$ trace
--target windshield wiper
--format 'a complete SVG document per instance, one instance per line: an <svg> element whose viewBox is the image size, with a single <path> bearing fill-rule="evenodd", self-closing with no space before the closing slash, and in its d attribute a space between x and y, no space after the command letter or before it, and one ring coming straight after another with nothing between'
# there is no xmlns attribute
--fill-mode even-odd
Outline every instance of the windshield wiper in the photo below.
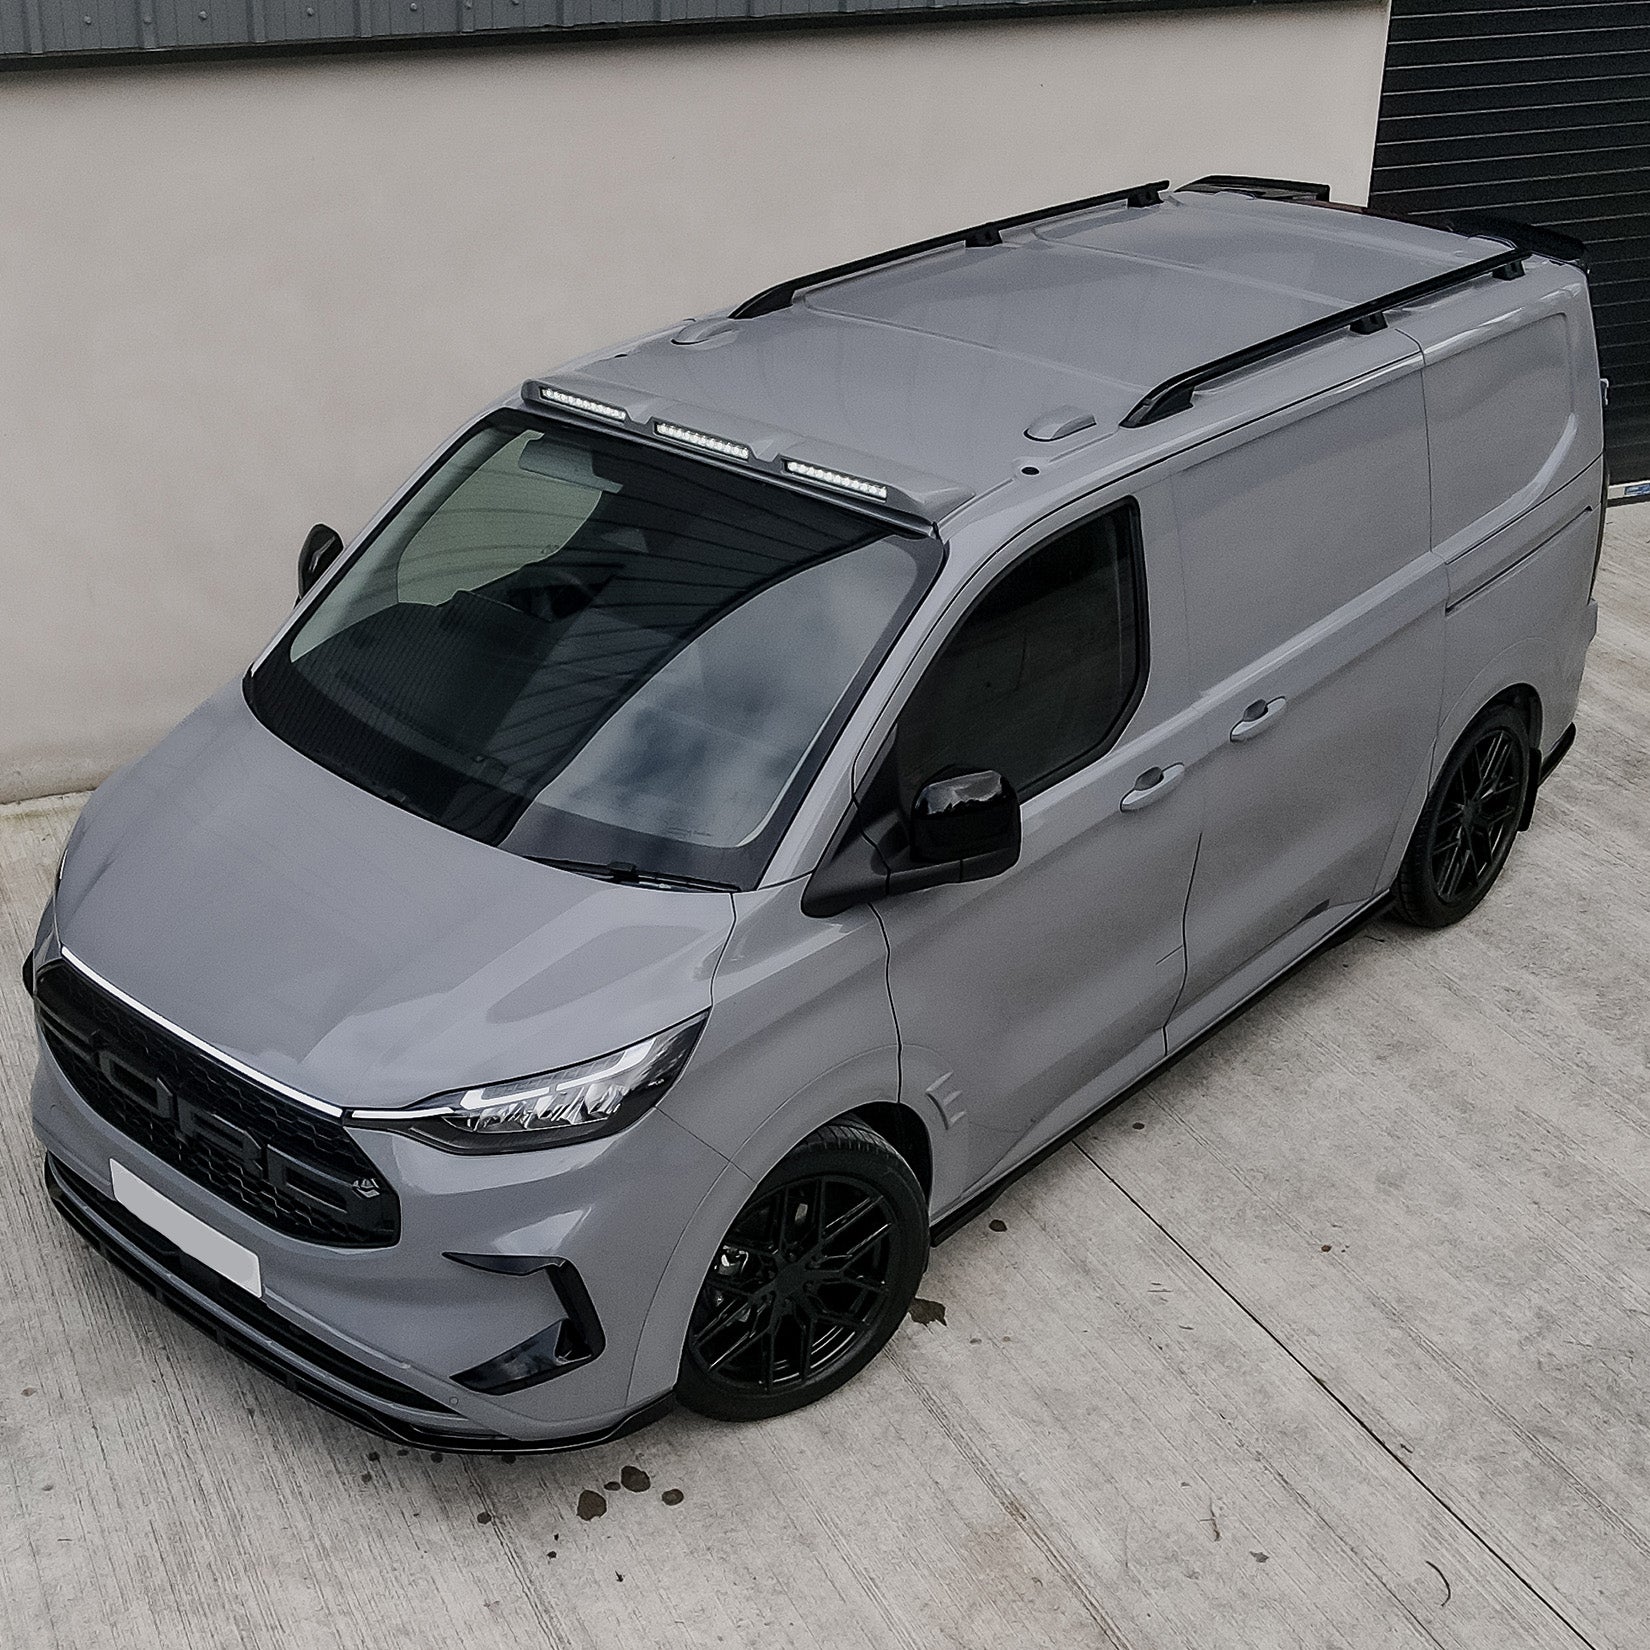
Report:
<svg viewBox="0 0 1650 1650"><path fill-rule="evenodd" d="M539 856L526 856L541 864L621 884L654 886L664 888L734 892L734 886L728 883L673 874L644 871L632 863L620 861L594 862Z"/></svg>

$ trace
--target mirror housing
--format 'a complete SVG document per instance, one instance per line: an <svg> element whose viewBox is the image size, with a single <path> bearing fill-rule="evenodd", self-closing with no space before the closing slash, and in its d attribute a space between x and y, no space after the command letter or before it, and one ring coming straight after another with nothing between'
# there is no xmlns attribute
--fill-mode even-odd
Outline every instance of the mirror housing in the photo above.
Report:
<svg viewBox="0 0 1650 1650"><path fill-rule="evenodd" d="M1018 854L1020 835L1020 811L1017 797L1008 782L994 770L980 770L933 779L920 789L913 803L910 822L911 852L916 860L926 862L988 858L1012 849L1011 865Z"/></svg>
<svg viewBox="0 0 1650 1650"><path fill-rule="evenodd" d="M311 528L304 541L298 560L298 596L301 600L329 568L344 548L343 540L336 530L324 524L317 524Z"/></svg>
<svg viewBox="0 0 1650 1650"><path fill-rule="evenodd" d="M1021 849L1020 805L1011 785L994 771L982 770L935 779L919 789L909 821L886 801L890 785L885 775L874 781L866 801L849 814L804 889L801 905L806 916L828 917L894 894L994 877L1014 866ZM879 791L885 795L880 810L871 802Z"/></svg>

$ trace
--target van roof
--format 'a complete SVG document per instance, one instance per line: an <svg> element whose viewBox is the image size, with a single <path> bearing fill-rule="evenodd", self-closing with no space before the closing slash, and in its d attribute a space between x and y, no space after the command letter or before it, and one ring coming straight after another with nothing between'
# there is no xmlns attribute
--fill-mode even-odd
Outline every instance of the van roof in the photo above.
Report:
<svg viewBox="0 0 1650 1650"><path fill-rule="evenodd" d="M1183 372L1388 294L1509 252L1506 240L1471 237L1299 198L1279 199L1203 184L1157 195L1158 185L1094 206L997 226L910 256L791 292L784 286L710 321L652 336L549 380L598 398L607 395L643 423L662 417L748 446L772 461L779 452L861 476L888 477L919 513L937 518L1002 481L1025 461L1115 432L1152 388Z"/></svg>

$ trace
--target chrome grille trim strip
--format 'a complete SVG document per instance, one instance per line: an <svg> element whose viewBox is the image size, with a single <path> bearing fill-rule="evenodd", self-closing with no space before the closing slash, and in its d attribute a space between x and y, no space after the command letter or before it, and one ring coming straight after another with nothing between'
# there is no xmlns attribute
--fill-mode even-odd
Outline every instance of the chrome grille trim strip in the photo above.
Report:
<svg viewBox="0 0 1650 1650"><path fill-rule="evenodd" d="M60 945L60 955L89 981L173 1036L243 1077L276 1094L334 1119L343 1119L345 1109L289 1086L255 1069L172 1022L134 998L89 966L66 945Z"/></svg>

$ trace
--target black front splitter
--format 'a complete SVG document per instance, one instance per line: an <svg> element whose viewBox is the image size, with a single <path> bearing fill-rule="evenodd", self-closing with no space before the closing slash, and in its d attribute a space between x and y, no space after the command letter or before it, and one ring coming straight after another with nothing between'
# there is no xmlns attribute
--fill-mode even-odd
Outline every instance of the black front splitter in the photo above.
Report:
<svg viewBox="0 0 1650 1650"><path fill-rule="evenodd" d="M395 1444L435 1452L520 1455L558 1453L591 1447L621 1438L654 1421L674 1407L674 1395L669 1393L596 1432L552 1439L520 1439L501 1434L448 1429L439 1425L425 1425L378 1407L366 1393L348 1391L316 1377L271 1336L236 1320L225 1306L206 1297L131 1240L97 1208L98 1194L48 1155L43 1177L55 1208L84 1239L169 1309L283 1386L336 1415Z"/></svg>

